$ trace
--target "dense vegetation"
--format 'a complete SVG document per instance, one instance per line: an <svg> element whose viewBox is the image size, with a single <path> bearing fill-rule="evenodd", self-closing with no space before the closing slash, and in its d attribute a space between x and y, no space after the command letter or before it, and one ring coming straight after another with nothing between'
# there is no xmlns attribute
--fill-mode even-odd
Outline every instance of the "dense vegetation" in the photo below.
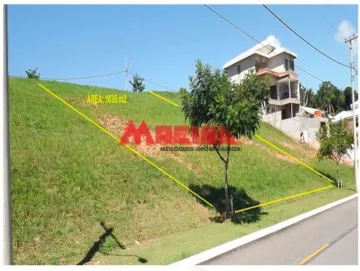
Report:
<svg viewBox="0 0 360 271"><path fill-rule="evenodd" d="M330 81L326 81L321 83L316 93L311 89L307 88L300 84L300 89L301 105L309 107L318 108L327 112L332 115L339 113L344 110L346 111L351 109L352 101L352 87L346 87L343 91L334 85ZM358 98L358 94L355 89L355 100L359 99Z"/></svg>

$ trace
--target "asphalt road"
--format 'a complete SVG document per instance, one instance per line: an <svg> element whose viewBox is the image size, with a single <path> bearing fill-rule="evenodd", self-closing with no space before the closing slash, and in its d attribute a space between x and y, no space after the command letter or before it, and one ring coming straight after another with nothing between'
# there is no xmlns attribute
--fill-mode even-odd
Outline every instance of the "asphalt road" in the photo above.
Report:
<svg viewBox="0 0 360 271"><path fill-rule="evenodd" d="M228 253L203 263L201 265L296 265L300 264L311 265L358 265L358 199L356 198L350 201L305 220L283 230L248 244Z"/></svg>

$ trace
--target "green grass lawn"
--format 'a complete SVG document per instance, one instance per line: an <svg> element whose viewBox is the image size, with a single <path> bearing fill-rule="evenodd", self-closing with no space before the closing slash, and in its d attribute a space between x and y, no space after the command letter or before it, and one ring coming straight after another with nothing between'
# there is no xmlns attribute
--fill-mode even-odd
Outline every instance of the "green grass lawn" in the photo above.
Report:
<svg viewBox="0 0 360 271"><path fill-rule="evenodd" d="M75 264L81 261L104 231L99 222L104 221L108 228L113 228L114 236L128 248L123 251L110 235L91 258L89 263L132 264L139 263L137 256L123 256L133 254L145 258L148 264L167 264L214 246L353 193L355 187L353 169L341 165L340 171L346 185L345 189L331 189L284 203L240 215L233 222L215 223L210 220L218 215L217 211L207 207L169 178L124 147L119 145L116 141L39 87L35 81L10 78L10 138L12 191L14 258L15 264ZM255 139L242 145L240 152L231 152L229 180L236 210L248 205L268 201L328 185L328 181L320 177L259 141ZM65 83L42 81L43 85L120 138L128 120L133 120L137 126L144 119L151 129L158 125L185 125L181 110L148 93L139 94L109 89ZM139 146L138 151L220 209L222 205L224 168L215 152L161 152L156 148L148 148ZM318 162L313 150L296 142L269 125L262 124L259 134L279 147L326 174L335 176L335 165L329 161ZM114 94L127 95L127 104L100 104L96 106L85 103L89 94ZM165 93L164 97L180 104L180 96L176 93ZM142 245L134 245L137 237Z"/></svg>

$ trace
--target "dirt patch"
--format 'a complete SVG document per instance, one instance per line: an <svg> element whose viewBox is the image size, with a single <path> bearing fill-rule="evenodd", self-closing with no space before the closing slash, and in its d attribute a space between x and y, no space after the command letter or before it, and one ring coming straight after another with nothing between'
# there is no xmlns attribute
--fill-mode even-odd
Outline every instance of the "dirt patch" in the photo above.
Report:
<svg viewBox="0 0 360 271"><path fill-rule="evenodd" d="M352 161L343 161L343 163L342 164L348 167L352 167L351 168L354 166L354 162Z"/></svg>
<svg viewBox="0 0 360 271"><path fill-rule="evenodd" d="M251 140L247 138L242 137L241 139L242 143L246 145L251 145L255 143Z"/></svg>
<svg viewBox="0 0 360 271"><path fill-rule="evenodd" d="M208 208L198 203L197 204L195 209L199 216L203 218L207 218L211 217L211 214Z"/></svg>
<svg viewBox="0 0 360 271"><path fill-rule="evenodd" d="M165 159L173 159L180 163L188 169L195 172L195 173L200 174L200 170L187 161L186 161L182 152L161 151L161 145L153 145L151 146L146 144L145 138L142 138L140 144L134 147L138 152L146 157L151 158L155 158L158 160L162 161ZM120 116L116 115L105 115L98 119L99 123L102 125L113 134L119 138L120 138L123 132L127 126L127 121ZM150 130L150 134L155 141L155 133Z"/></svg>
<svg viewBox="0 0 360 271"><path fill-rule="evenodd" d="M289 157L281 154L280 153L276 153L275 156L277 159L283 160L291 163L295 163L295 161Z"/></svg>
<svg viewBox="0 0 360 271"><path fill-rule="evenodd" d="M120 138L122 133L125 129L127 125L127 121L120 116L116 115L105 115L100 118L98 118L98 122L102 125L113 134L117 137Z"/></svg>
<svg viewBox="0 0 360 271"><path fill-rule="evenodd" d="M290 144L285 142L281 142L280 144L285 147L292 150L295 150L295 147L294 146Z"/></svg>

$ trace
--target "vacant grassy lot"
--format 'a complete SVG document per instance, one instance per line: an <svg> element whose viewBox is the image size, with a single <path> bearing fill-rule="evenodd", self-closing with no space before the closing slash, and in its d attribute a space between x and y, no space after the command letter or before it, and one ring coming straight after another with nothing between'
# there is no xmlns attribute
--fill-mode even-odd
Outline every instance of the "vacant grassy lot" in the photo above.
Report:
<svg viewBox="0 0 360 271"><path fill-rule="evenodd" d="M307 210L353 193L354 185L353 169L341 166L341 173L347 187L343 189L332 189L294 201L237 216L236 221L219 224L209 219L217 216L217 211L207 207L173 181L124 147L39 87L35 81L10 78L10 133L14 252L15 264L77 264L85 257L83 263L139 263L139 259L132 254L145 258L148 264L169 263L223 242L303 212ZM328 185L328 181L320 177L255 139L242 144L241 151L231 153L229 179L236 209ZM151 129L156 125L180 125L185 123L181 110L147 93L138 94L108 89L64 83L45 81L41 83L119 138L128 120L133 120L137 125L144 119ZM150 148L143 145L136 149L159 166L201 195L220 209L223 195L223 166L215 152L160 152L157 147ZM328 175L335 176L335 166L330 161L318 162L312 150L294 141L268 125L262 124L259 134L276 145ZM114 94L127 95L127 104L86 104L88 94ZM172 101L181 104L177 93L162 94ZM142 245L134 245L137 238ZM103 228L100 224L101 220L106 224ZM117 237L118 243L111 236Z"/></svg>

